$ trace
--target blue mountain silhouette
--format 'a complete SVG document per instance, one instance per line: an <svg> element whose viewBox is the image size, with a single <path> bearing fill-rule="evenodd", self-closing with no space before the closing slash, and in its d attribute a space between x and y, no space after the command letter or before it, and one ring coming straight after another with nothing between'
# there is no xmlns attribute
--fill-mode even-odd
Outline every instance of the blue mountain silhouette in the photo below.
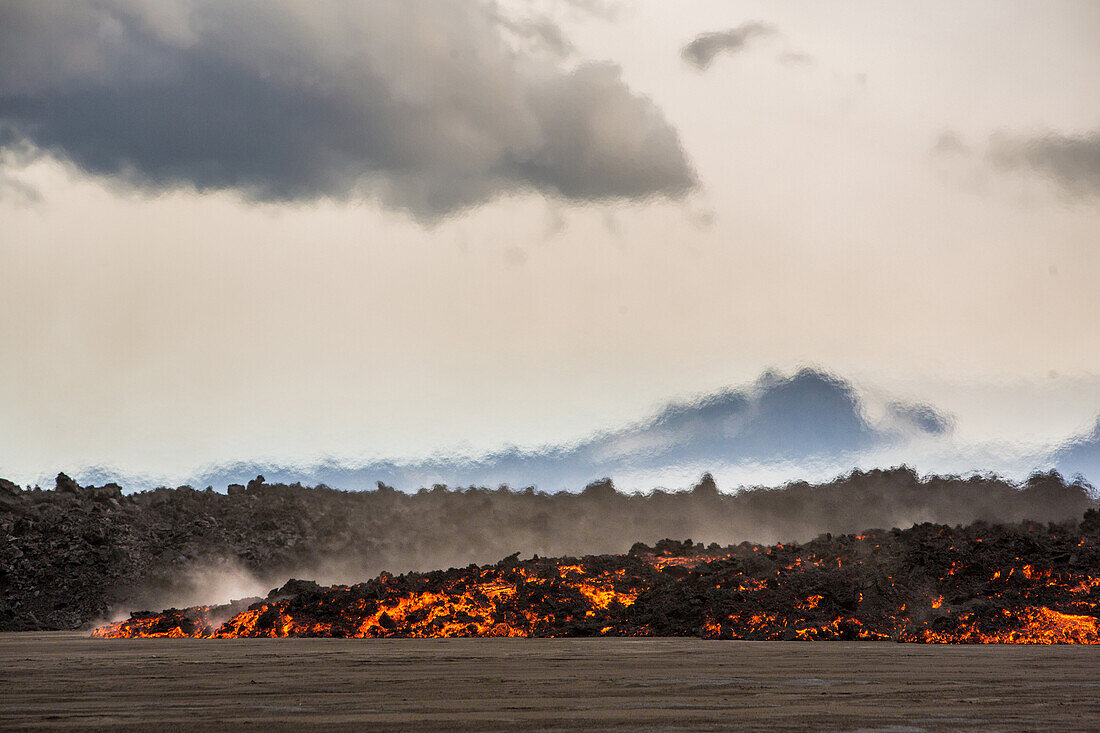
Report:
<svg viewBox="0 0 1100 733"><path fill-rule="evenodd" d="M872 424L866 416L863 401L850 383L817 369L804 369L788 377L769 371L750 386L705 395L693 400L670 403L647 420L597 434L568 445L551 445L536 449L510 447L479 456L437 455L415 460L370 460L356 466L333 460L305 466L285 466L246 462L217 466L194 478L195 485L223 486L262 474L270 481L322 483L339 488L369 488L379 481L408 491L439 483L455 486L507 484L514 487L536 486L546 490L578 490L595 479L680 466L710 466L744 463L807 462L823 459L836 461L919 434L938 435L950 430L950 420L930 406L901 403L888 404L886 417Z"/></svg>

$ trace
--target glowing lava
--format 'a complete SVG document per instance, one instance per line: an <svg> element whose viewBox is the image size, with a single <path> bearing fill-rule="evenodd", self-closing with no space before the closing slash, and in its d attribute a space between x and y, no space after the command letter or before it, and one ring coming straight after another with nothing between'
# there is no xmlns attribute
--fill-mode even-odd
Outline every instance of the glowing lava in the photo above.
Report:
<svg viewBox="0 0 1100 733"><path fill-rule="evenodd" d="M173 637L212 638L259 637L427 637L694 636L717 639L799 640L853 639L940 643L1100 644L1100 538L1073 526L1024 525L1009 527L975 525L964 529L922 524L907 530L820 538L804 545L709 547L665 540L653 548L638 544L626 555L517 561L513 557L494 565L395 576L385 573L361 585L324 587L295 580L263 599L138 615L92 632L98 638Z"/></svg>

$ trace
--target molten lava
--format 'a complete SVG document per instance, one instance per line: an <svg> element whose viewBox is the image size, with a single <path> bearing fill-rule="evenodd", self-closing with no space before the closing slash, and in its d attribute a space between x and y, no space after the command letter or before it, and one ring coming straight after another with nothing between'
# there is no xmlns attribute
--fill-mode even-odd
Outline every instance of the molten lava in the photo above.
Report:
<svg viewBox="0 0 1100 733"><path fill-rule="evenodd" d="M717 547L665 540L652 548L638 544L626 555L517 561L512 557L495 565L395 576L386 573L361 585L324 587L294 580L264 599L132 615L129 619L94 630L98 638L173 637L214 638L253 637L429 637L695 636L719 639L798 640L857 639L936 643L1100 644L1100 537L1073 526L994 526L978 524L964 529L922 524L909 530L875 531L837 537L824 536L804 545Z"/></svg>

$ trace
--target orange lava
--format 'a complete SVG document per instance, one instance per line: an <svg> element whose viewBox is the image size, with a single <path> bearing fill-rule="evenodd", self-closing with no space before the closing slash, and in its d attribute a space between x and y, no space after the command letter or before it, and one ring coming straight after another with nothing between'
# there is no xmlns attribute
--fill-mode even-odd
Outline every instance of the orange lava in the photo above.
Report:
<svg viewBox="0 0 1100 733"><path fill-rule="evenodd" d="M1015 611L1005 611L1004 616L1013 623L1010 628L999 630L983 630L982 625L971 615L964 616L955 630L949 632L921 631L913 641L928 643L971 644L1037 644L1042 645L1065 644L1100 644L1100 622L1096 617L1066 614L1043 607L1028 607Z"/></svg>
<svg viewBox="0 0 1100 733"><path fill-rule="evenodd" d="M546 558L395 577L385 573L364 585L321 588L308 583L248 606L171 609L158 614L141 614L94 630L95 638L408 637L696 636L713 639L796 640L853 639L962 644L1100 644L1100 577L1017 558L1013 562L981 560L994 542L966 542L939 530L945 544L936 573L913 579L904 566L884 566L877 554L893 540L884 532L841 538L842 554L831 554L811 545L745 546L711 551L676 545L684 554L656 551L555 561Z"/></svg>

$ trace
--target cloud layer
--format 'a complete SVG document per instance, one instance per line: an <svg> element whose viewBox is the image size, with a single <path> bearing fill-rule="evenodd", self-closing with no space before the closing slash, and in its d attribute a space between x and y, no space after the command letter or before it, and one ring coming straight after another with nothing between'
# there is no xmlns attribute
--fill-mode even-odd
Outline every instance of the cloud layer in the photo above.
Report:
<svg viewBox="0 0 1100 733"><path fill-rule="evenodd" d="M932 149L933 154L940 156L971 158L1001 173L1015 173L1045 180L1069 197L1083 199L1100 195L1100 130L1081 134L1069 134L1051 131L1035 135L997 133L989 136L983 151L974 149L955 132L949 129L938 137Z"/></svg>
<svg viewBox="0 0 1100 733"><path fill-rule="evenodd" d="M71 160L85 171L153 189L190 186L200 190L234 189L251 199L276 201L369 195L428 220L514 192L529 190L578 202L680 195L692 188L696 179L675 131L653 102L627 88L616 65L588 63L564 67L568 43L547 20L523 21L503 17L495 4L457 0L419 0L409 3L355 3L336 0L308 4L246 0L170 5L122 0L64 6L17 0L0 6L0 147L30 145Z"/></svg>

